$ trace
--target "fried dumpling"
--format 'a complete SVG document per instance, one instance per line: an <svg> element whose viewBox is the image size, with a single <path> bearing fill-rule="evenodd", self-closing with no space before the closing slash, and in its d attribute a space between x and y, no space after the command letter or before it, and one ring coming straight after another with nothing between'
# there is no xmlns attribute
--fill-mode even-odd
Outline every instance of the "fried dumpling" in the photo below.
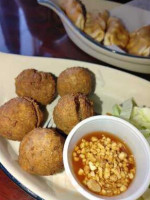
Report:
<svg viewBox="0 0 150 200"><path fill-rule="evenodd" d="M109 12L106 10L104 10L104 11L98 14L98 22L103 29L104 30L106 30L107 26L107 22L109 18Z"/></svg>
<svg viewBox="0 0 150 200"><path fill-rule="evenodd" d="M130 34L130 40L127 46L127 49L128 53L135 55L142 56L150 56L150 25L146 26L145 26Z"/></svg>
<svg viewBox="0 0 150 200"><path fill-rule="evenodd" d="M119 46L119 47L124 49L127 45L129 40L129 34L128 32L123 25L120 20L114 17L110 17L108 20L107 25L107 29L104 40L104 45L108 46L113 45Z"/></svg>
<svg viewBox="0 0 150 200"><path fill-rule="evenodd" d="M84 5L78 0L63 0L61 5L63 10L64 10L69 19L80 29L83 30L85 23L86 10Z"/></svg>
<svg viewBox="0 0 150 200"><path fill-rule="evenodd" d="M104 39L105 31L107 23L107 22L109 15L107 11L102 12L104 13L100 13L96 16L95 16L90 13L88 13L86 17L86 21L85 25L84 32L99 42L100 42Z"/></svg>

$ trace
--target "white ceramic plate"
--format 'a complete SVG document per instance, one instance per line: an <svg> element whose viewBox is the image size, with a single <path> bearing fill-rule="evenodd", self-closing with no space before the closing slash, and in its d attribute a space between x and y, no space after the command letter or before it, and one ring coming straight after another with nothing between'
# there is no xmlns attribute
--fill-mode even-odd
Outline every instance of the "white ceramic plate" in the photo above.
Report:
<svg viewBox="0 0 150 200"><path fill-rule="evenodd" d="M60 59L47 58L33 57L19 56L8 54L0 53L1 68L0 79L0 105L12 98L16 96L15 91L14 78L23 70L29 68L33 68L47 72L51 72L57 76L65 69L69 67L76 66L80 66L88 68L95 74L96 78L96 86L95 93L92 97L96 105L96 111L100 113L101 107L101 101L102 103L102 113L111 112L112 106L116 103L120 103L129 98L134 97L139 105L143 105L150 106L150 82L144 80L126 73L99 65L83 62L70 60ZM5 172L9 175L12 180L25 189L25 190L38 199L53 200L81 200L85 199L75 190L66 176L65 171L61 173L51 176L45 177L35 176L28 174L22 170L18 164L18 152L19 142L10 141L0 137L0 161ZM51 105L47 106L47 109L51 115L54 105L56 105L59 96Z"/></svg>
<svg viewBox="0 0 150 200"><path fill-rule="evenodd" d="M88 54L100 60L120 68L136 72L145 73L149 74L150 72L150 58L144 57L135 56L128 54L122 53L117 51L111 50L100 44L87 35L83 32L78 29L66 16L62 10L60 8L60 4L61 0L37 0L39 4L43 5L50 8L56 12L62 21L63 24L67 33L70 38L77 46ZM97 10L101 11L105 9L110 10L120 5L120 4L114 2L110 2L105 0L82 0L88 11L93 12L97 11Z"/></svg>

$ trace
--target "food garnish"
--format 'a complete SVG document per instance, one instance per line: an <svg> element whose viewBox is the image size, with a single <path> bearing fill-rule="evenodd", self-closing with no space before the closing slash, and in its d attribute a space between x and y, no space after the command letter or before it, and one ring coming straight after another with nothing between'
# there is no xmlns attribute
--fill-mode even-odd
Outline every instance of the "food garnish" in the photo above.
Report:
<svg viewBox="0 0 150 200"><path fill-rule="evenodd" d="M121 140L117 137L109 133L103 132L94 132L87 135L82 138L75 147L73 153L73 163L74 171L78 179L82 184L92 192L100 195L107 196L113 196L118 195L127 190L130 184L135 177L136 169L135 161L133 155L127 145Z"/></svg>
<svg viewBox="0 0 150 200"><path fill-rule="evenodd" d="M150 137L150 108L149 108L145 106L141 107L137 105L137 104L133 98L130 99L124 102L120 105L117 104L113 106L113 110L112 115L119 117L127 121L128 121L140 130L140 131L146 138Z"/></svg>

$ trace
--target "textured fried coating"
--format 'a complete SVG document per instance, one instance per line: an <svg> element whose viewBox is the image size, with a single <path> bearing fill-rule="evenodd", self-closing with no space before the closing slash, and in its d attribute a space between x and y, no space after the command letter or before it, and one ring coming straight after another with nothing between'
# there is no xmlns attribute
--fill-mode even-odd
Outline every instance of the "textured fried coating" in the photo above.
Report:
<svg viewBox="0 0 150 200"><path fill-rule="evenodd" d="M57 127L58 128L64 132L65 134L69 134L69 133L74 126L82 120L94 115L93 104L85 95L81 94L70 94L62 97L58 102L54 109L53 116L54 121Z"/></svg>
<svg viewBox="0 0 150 200"><path fill-rule="evenodd" d="M67 94L80 93L82 93L86 95L90 94L92 90L93 84L92 75L90 71L88 69L80 67L72 67L63 71L59 76L57 80L57 90L60 96L63 96Z"/></svg>
<svg viewBox="0 0 150 200"><path fill-rule="evenodd" d="M40 125L43 120L43 114L38 105L32 99L28 98L17 97L10 100L0 107L0 135L8 139L12 140L16 140L21 141L26 134L36 127L40 126Z"/></svg>
<svg viewBox="0 0 150 200"><path fill-rule="evenodd" d="M41 72L38 71L34 69L28 69L23 71L16 77L15 81L16 91L16 92L18 96L24 97L30 97L34 99L38 102L44 105L46 105L50 103L54 99L56 92L56 83L54 78L51 73Z"/></svg>
<svg viewBox="0 0 150 200"><path fill-rule="evenodd" d="M36 128L26 135L23 139L20 145L19 152L19 163L22 168L29 173L37 175L41 175L45 176L47 175L51 175L58 172L62 169L63 169L63 154L64 138L60 135L54 130L52 129L40 128Z"/></svg>

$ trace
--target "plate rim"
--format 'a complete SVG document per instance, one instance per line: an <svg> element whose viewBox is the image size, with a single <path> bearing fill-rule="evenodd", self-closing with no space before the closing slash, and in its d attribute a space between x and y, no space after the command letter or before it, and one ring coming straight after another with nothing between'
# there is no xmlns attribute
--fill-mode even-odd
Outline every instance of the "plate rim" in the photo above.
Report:
<svg viewBox="0 0 150 200"><path fill-rule="evenodd" d="M61 60L71 62L71 61L74 62L80 62L84 64L87 64L85 63L92 65L94 65L98 67L99 66L108 70L115 71L119 72L119 73L127 75L133 77L137 79L141 79L141 81L144 81L148 83L149 84L150 84L150 80L148 80L138 76L139 73L140 76L141 73L143 76L143 73L133 72L133 73L138 73L138 74L137 75L133 74L132 75L132 72L128 70L114 67L110 67L110 66L106 64L108 63L103 64L95 63L91 61L92 62L88 61L80 60L76 59L68 58L50 57L36 56L23 55L11 53L8 53L0 51L0 56L6 56L19 57L17 58L22 57L26 57L28 59L42 59L42 60L46 59L59 60L59 61ZM127 71L124 71L125 70Z"/></svg>
<svg viewBox="0 0 150 200"><path fill-rule="evenodd" d="M6 175L11 179L12 182L13 180L13 184L14 183L19 187L25 192L32 197L38 200L45 200L38 195L33 192L23 184L10 173L4 166L0 161L0 169L2 169L2 170L5 174Z"/></svg>
<svg viewBox="0 0 150 200"><path fill-rule="evenodd" d="M124 74L128 76L135 77L133 78L140 79L142 81L144 81L148 83L146 84L150 84L150 80L144 79L143 77L137 76L141 74L144 75L146 74L136 72L132 72L126 69L122 69L117 67L117 69L115 66L113 67L114 66L110 67L106 62L105 64L95 63L91 61L92 62L88 61L80 60L71 58L67 58L51 57L35 56L23 55L12 53L8 53L0 51L0 56L10 56L18 58L24 57L24 58L26 57L28 59L43 59L41 60L48 59L46 60L50 59L58 61L63 60L61 61L75 62L79 62L84 64L88 63L86 64L94 65L98 67L99 66L108 70L112 71L116 71L122 74ZM137 75L133 74L131 73L137 73ZM150 74L149 72L148 74ZM124 71L125 70L127 71Z"/></svg>

